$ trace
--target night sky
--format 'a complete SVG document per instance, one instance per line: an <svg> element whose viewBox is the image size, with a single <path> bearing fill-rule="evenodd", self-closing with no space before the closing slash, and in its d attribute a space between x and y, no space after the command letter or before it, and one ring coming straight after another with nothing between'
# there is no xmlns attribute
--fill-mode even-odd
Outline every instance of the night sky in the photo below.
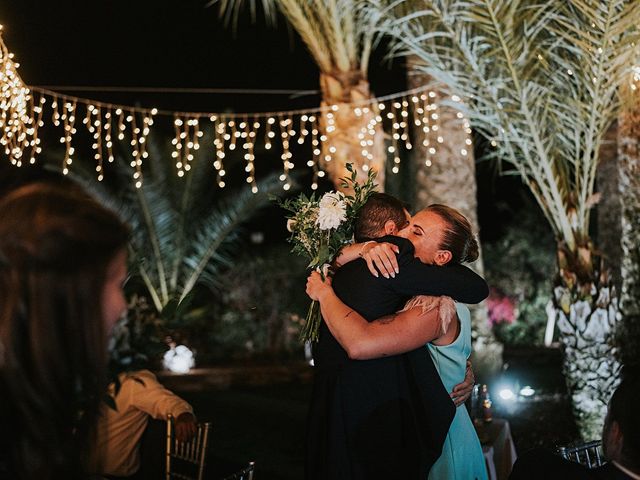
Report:
<svg viewBox="0 0 640 480"><path fill-rule="evenodd" d="M235 33L220 20L214 7L206 7L206 0L117 0L103 1L59 0L54 2L22 0L0 4L0 21L4 26L4 39L21 63L21 73L24 80L31 85L74 85L272 89L318 90L318 70L299 38L280 20L276 28L268 27L261 16L253 23L246 12ZM313 95L294 100L284 96L227 94L218 95L137 95L140 103L170 109L209 111L229 108L239 111L262 111L275 108L317 107L319 96ZM370 74L374 90L378 96L403 89L403 74L391 70L379 57L374 58ZM127 95L85 93L78 95L115 102L127 99Z"/></svg>
<svg viewBox="0 0 640 480"><path fill-rule="evenodd" d="M55 0L13 0L0 3L0 23L4 24L3 39L20 63L20 74L27 84L37 86L100 86L318 90L318 70L296 33L289 29L281 18L276 28L268 27L261 15L255 23L245 14L235 33L220 20L214 7L206 7L206 0ZM254 112L317 107L320 95L312 94L295 98L285 95L189 94L144 94L92 92L65 92L85 98L173 110ZM518 209L523 191L517 178L494 177L492 166L479 164L479 212L484 238L498 237L502 226ZM402 65L389 65L380 51L372 60L369 73L372 91L378 96L406 89ZM496 216L495 203L512 205L503 216Z"/></svg>

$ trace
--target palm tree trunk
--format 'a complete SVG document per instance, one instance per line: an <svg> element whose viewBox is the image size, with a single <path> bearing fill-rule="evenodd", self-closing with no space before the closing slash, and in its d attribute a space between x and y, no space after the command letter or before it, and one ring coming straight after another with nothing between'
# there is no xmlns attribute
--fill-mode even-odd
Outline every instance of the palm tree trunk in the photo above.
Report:
<svg viewBox="0 0 640 480"><path fill-rule="evenodd" d="M622 244L621 246L622 228L621 218L622 214L622 207L620 191L620 162L618 156L618 126L614 123L607 132L600 150L600 159L597 169L597 176L596 181L600 197L597 207L597 242L599 250L606 253L607 264L617 291L620 292L621 280Z"/></svg>
<svg viewBox="0 0 640 480"><path fill-rule="evenodd" d="M477 191L473 145L468 143L471 136L467 131L468 127L453 108L441 106L438 109L438 130L428 136L429 146L424 144L425 133L422 126L414 126L414 142L413 157L415 184L415 209L419 210L433 203L445 204L460 210L469 220L474 230L479 233L477 214ZM490 327L485 302L470 307L472 320L474 347L473 359L474 369L483 377L497 372L502 365L502 345L496 340ZM416 88L429 83L429 78L422 74L410 73L409 78L410 88ZM471 266L478 274L483 275L484 271L482 255ZM436 153L429 153L429 148L436 146Z"/></svg>
<svg viewBox="0 0 640 480"><path fill-rule="evenodd" d="M640 94L636 91L632 97L634 101L627 103L619 118L618 138L620 193L622 208L622 255L621 270L622 288L620 298L620 306L625 318L632 315L636 317L640 316Z"/></svg>
<svg viewBox="0 0 640 480"><path fill-rule="evenodd" d="M372 99L369 88L369 83L359 70L347 72L320 73L320 82L323 99L321 105L323 109L320 115L320 130L326 138L322 143L321 167L327 171L336 188L344 192L341 179L349 175L345 165L350 162L357 170L359 179L366 178L368 169L373 168L377 173L378 191L384 191L386 154L384 144L384 134L381 122L375 120L378 115L377 105L366 103Z"/></svg>
<svg viewBox="0 0 640 480"><path fill-rule="evenodd" d="M556 278L554 292L554 304L556 320L564 350L563 370L572 401L575 418L584 440L600 439L608 401L618 383L620 367L613 344L618 312L618 300L609 275L603 261L595 255L592 244L578 246L578 252L571 252L562 245L558 248L558 259L560 275Z"/></svg>

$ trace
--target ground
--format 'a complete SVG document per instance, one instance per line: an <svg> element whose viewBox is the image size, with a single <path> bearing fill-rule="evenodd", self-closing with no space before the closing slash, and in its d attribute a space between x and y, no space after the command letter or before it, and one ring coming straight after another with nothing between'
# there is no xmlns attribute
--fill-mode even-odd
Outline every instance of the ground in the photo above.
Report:
<svg viewBox="0 0 640 480"><path fill-rule="evenodd" d="M184 397L192 403L200 419L214 422L208 478L221 478L251 460L256 462L260 480L298 480L303 478L305 431L306 416L311 387L307 381L261 386L243 386L226 389L196 392L180 392ZM507 418L510 424L518 454L538 446L553 448L576 441L578 435L560 373L560 356L558 351L544 349L510 350L505 351L506 371L490 385L494 400L494 415ZM508 403L499 400L499 389L507 384L520 386L531 385L537 390L537 396L531 400Z"/></svg>

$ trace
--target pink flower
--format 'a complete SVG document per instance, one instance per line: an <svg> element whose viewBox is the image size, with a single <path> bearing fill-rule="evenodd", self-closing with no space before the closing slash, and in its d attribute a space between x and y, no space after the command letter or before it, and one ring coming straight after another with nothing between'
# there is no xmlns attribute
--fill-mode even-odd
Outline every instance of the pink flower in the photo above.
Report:
<svg viewBox="0 0 640 480"><path fill-rule="evenodd" d="M489 296L487 300L487 306L490 324L493 326L499 323L506 323L510 324L514 322L516 318L516 306L514 300L491 287Z"/></svg>

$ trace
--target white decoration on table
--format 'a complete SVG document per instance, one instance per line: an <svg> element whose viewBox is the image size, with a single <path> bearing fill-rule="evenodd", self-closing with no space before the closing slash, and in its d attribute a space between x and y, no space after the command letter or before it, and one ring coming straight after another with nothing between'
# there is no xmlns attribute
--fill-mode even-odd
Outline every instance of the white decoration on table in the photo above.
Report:
<svg viewBox="0 0 640 480"><path fill-rule="evenodd" d="M163 360L163 366L174 373L188 373L190 369L195 366L195 361L193 352L183 345L179 345L175 347L171 347L164 355Z"/></svg>

